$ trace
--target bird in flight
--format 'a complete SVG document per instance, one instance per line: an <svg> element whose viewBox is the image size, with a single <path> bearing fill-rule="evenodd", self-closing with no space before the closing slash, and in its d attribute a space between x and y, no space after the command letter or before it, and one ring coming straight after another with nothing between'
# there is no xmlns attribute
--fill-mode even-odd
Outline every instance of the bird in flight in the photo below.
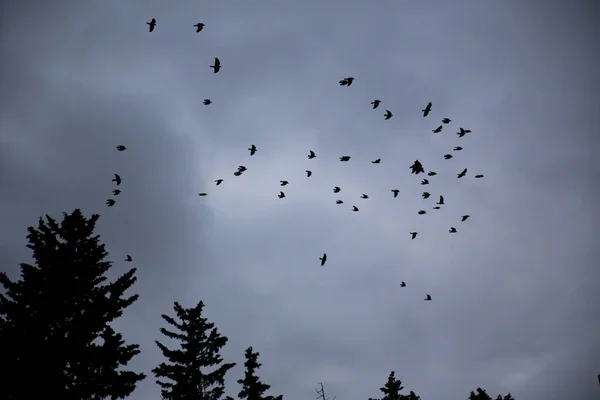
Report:
<svg viewBox="0 0 600 400"><path fill-rule="evenodd" d="M122 181L119 175L118 174L114 174L115 178L112 179L113 182L115 182L117 186L120 185L121 181Z"/></svg>
<svg viewBox="0 0 600 400"><path fill-rule="evenodd" d="M354 79L353 77L348 77L339 81L340 86L350 86L352 83Z"/></svg>
<svg viewBox="0 0 600 400"><path fill-rule="evenodd" d="M198 195L202 197L207 196L207 193L199 193Z"/></svg>
<svg viewBox="0 0 600 400"><path fill-rule="evenodd" d="M413 164L409 168L412 170L411 173L414 174L424 173L424 170L422 164L418 161L420 160L415 160Z"/></svg>
<svg viewBox="0 0 600 400"><path fill-rule="evenodd" d="M430 197L430 193L428 192L423 192L422 195L423 199L426 199Z"/></svg>
<svg viewBox="0 0 600 400"><path fill-rule="evenodd" d="M375 100L370 103L373 105L373 109L376 109L379 105L382 102L379 100Z"/></svg>
<svg viewBox="0 0 600 400"><path fill-rule="evenodd" d="M444 205L444 199L442 195L440 195L439 200L436 204L439 205Z"/></svg>
<svg viewBox="0 0 600 400"><path fill-rule="evenodd" d="M456 233L457 231L455 227L451 227L449 231L449 233Z"/></svg>
<svg viewBox="0 0 600 400"><path fill-rule="evenodd" d="M463 222L467 220L470 216L471 215L463 215L461 219L461 222Z"/></svg>
<svg viewBox="0 0 600 400"><path fill-rule="evenodd" d="M355 206L353 206L353 211L357 212L358 211L360 210Z"/></svg>
<svg viewBox="0 0 600 400"><path fill-rule="evenodd" d="M106 203L108 207L112 207L115 203L115 200L113 199L108 199L107 198Z"/></svg>
<svg viewBox="0 0 600 400"><path fill-rule="evenodd" d="M312 171L308 170L305 170L305 171L307 175L307 177L310 177L312 175Z"/></svg>
<svg viewBox="0 0 600 400"><path fill-rule="evenodd" d="M466 130L461 127L460 126L459 130L461 131L457 132L457 135L461 138L467 134L467 133L471 133L471 130Z"/></svg>
<svg viewBox="0 0 600 400"><path fill-rule="evenodd" d="M290 182L283 180L281 180L280 183L281 186L285 186Z"/></svg>
<svg viewBox="0 0 600 400"><path fill-rule="evenodd" d="M393 189L390 191L394 194L393 195L395 199L398 195L399 194L399 190L397 189Z"/></svg>
<svg viewBox="0 0 600 400"><path fill-rule="evenodd" d="M427 179L424 179L421 181L421 185L425 185L429 184L429 181Z"/></svg>
<svg viewBox="0 0 600 400"><path fill-rule="evenodd" d="M278 196L279 199L281 199L285 197L285 196L284 192L280 191L280 194Z"/></svg>
<svg viewBox="0 0 600 400"><path fill-rule="evenodd" d="M209 105L213 102L209 99L204 99L203 102L204 105Z"/></svg>
<svg viewBox="0 0 600 400"><path fill-rule="evenodd" d="M451 159L453 156L451 154L447 154L443 156L445 157L443 158L447 159Z"/></svg>
<svg viewBox="0 0 600 400"><path fill-rule="evenodd" d="M325 252L322 257L318 258L321 260L321 266L324 266L327 260L327 256Z"/></svg>
<svg viewBox="0 0 600 400"><path fill-rule="evenodd" d="M390 119L393 115L390 110L386 110L386 111L385 115L384 113L385 119L386 120Z"/></svg>
<svg viewBox="0 0 600 400"><path fill-rule="evenodd" d="M153 17L151 21L146 23L148 26L149 24L149 32L153 32L156 25L156 19L154 18Z"/></svg>
<svg viewBox="0 0 600 400"><path fill-rule="evenodd" d="M340 161L346 162L350 160L351 156L342 156L341 158L340 156Z"/></svg>
<svg viewBox="0 0 600 400"><path fill-rule="evenodd" d="M336 199L336 204L343 204L343 201L338 199L337 201Z"/></svg>
<svg viewBox="0 0 600 400"><path fill-rule="evenodd" d="M310 150L310 152L308 156L307 155L308 159L310 159L316 158L316 155L314 151Z"/></svg>
<svg viewBox="0 0 600 400"><path fill-rule="evenodd" d="M437 173L432 171L431 171L426 175L430 176L434 176L438 174Z"/></svg>
<svg viewBox="0 0 600 400"><path fill-rule="evenodd" d="M381 161L381 159L379 158L373 161L370 162L374 164L379 164Z"/></svg>
<svg viewBox="0 0 600 400"><path fill-rule="evenodd" d="M431 131L434 133L438 133L442 131L442 125L441 125L437 127L437 128Z"/></svg>
<svg viewBox="0 0 600 400"><path fill-rule="evenodd" d="M442 121L444 124L447 124L451 122L451 119L447 118L443 118Z"/></svg>
<svg viewBox="0 0 600 400"><path fill-rule="evenodd" d="M467 172L467 168L465 168L461 173L457 174L457 178L460 178L465 176Z"/></svg>
<svg viewBox="0 0 600 400"><path fill-rule="evenodd" d="M441 208L438 206L434 206L433 209L439 210Z"/></svg>
<svg viewBox="0 0 600 400"><path fill-rule="evenodd" d="M205 24L203 23L198 23L193 26L197 28L196 33L197 31L197 33L202 31L202 30L205 26Z"/></svg>
<svg viewBox="0 0 600 400"><path fill-rule="evenodd" d="M426 214L426 211L422 210L421 210L417 212L419 213L417 214L421 215Z"/></svg>
<svg viewBox="0 0 600 400"><path fill-rule="evenodd" d="M460 151L464 149L461 147L454 147L453 151Z"/></svg>
<svg viewBox="0 0 600 400"><path fill-rule="evenodd" d="M369 195L364 194L363 195L362 193L361 198L366 199L370 198L367 196Z"/></svg>
<svg viewBox="0 0 600 400"><path fill-rule="evenodd" d="M481 174L478 175L475 175L475 178L482 178L485 176Z"/></svg>
<svg viewBox="0 0 600 400"><path fill-rule="evenodd" d="M132 257L129 255L127 255L125 261L128 262L132 262Z"/></svg>
<svg viewBox="0 0 600 400"><path fill-rule="evenodd" d="M126 146L122 145L120 145L116 147L118 151L122 151L126 150Z"/></svg>
<svg viewBox="0 0 600 400"><path fill-rule="evenodd" d="M400 284L401 287L406 287L406 285L404 281L403 280Z"/></svg>
<svg viewBox="0 0 600 400"><path fill-rule="evenodd" d="M218 179L216 180L215 181L215 182L217 186L221 184L223 181L223 179Z"/></svg>
<svg viewBox="0 0 600 400"><path fill-rule="evenodd" d="M241 165L238 167L238 171L241 173L242 173L248 169L245 166Z"/></svg>
<svg viewBox="0 0 600 400"><path fill-rule="evenodd" d="M115 196L120 194L121 190L117 189L114 189L112 192Z"/></svg>
<svg viewBox="0 0 600 400"><path fill-rule="evenodd" d="M239 170L233 173L235 177L236 176L241 176L242 172L242 171Z"/></svg>
<svg viewBox="0 0 600 400"><path fill-rule="evenodd" d="M426 294L426 298L423 300L429 301L427 300L432 300L431 296L428 294Z"/></svg>
<svg viewBox="0 0 600 400"><path fill-rule="evenodd" d="M433 103L429 102L426 107L426 108L422 110L423 114L423 117L426 117L429 113L430 112L432 107L432 104Z"/></svg>
<svg viewBox="0 0 600 400"><path fill-rule="evenodd" d="M411 238L412 239L414 240L416 237L418 233L419 232L410 232Z"/></svg>
<svg viewBox="0 0 600 400"><path fill-rule="evenodd" d="M333 190L334 193L339 193L341 190L341 188L336 186L335 186Z"/></svg>
<svg viewBox="0 0 600 400"><path fill-rule="evenodd" d="M221 67L221 63L219 59L215 57L214 65L209 66L214 69L214 73L218 73Z"/></svg>
<svg viewBox="0 0 600 400"><path fill-rule="evenodd" d="M253 144L247 149L251 152L250 153L251 156L255 154L257 150L256 146Z"/></svg>

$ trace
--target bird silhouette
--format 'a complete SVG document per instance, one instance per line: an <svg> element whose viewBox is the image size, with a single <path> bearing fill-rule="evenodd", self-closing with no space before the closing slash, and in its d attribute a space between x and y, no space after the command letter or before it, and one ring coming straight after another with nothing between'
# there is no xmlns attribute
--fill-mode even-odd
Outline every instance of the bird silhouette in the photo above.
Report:
<svg viewBox="0 0 600 400"><path fill-rule="evenodd" d="M451 227L449 231L449 233L455 233L457 232L456 228L452 227Z"/></svg>
<svg viewBox="0 0 600 400"><path fill-rule="evenodd" d="M426 175L430 176L434 176L438 174L437 173L433 171L431 171Z"/></svg>
<svg viewBox="0 0 600 400"><path fill-rule="evenodd" d="M434 133L438 133L442 131L442 125L441 125L437 127L437 128L431 131Z"/></svg>
<svg viewBox="0 0 600 400"><path fill-rule="evenodd" d="M373 161L370 162L374 164L379 164L381 161L381 159L379 158Z"/></svg>
<svg viewBox="0 0 600 400"><path fill-rule="evenodd" d="M351 157L352 156L342 156L341 158L340 156L340 161L345 162L349 161Z"/></svg>
<svg viewBox="0 0 600 400"><path fill-rule="evenodd" d="M393 115L390 110L386 110L386 113L384 114L385 120L389 120Z"/></svg>
<svg viewBox="0 0 600 400"><path fill-rule="evenodd" d="M205 26L205 24L203 23L198 23L193 26L197 28L196 31L197 33L202 31Z"/></svg>
<svg viewBox="0 0 600 400"><path fill-rule="evenodd" d="M125 261L128 262L132 262L132 257L129 255L127 255Z"/></svg>
<svg viewBox="0 0 600 400"><path fill-rule="evenodd" d="M370 198L367 196L369 195L364 194L363 195L362 193L361 198L366 199Z"/></svg>
<svg viewBox="0 0 600 400"><path fill-rule="evenodd" d="M106 204L109 208L110 207L114 206L115 202L115 200L113 199L108 199L106 200Z"/></svg>
<svg viewBox="0 0 600 400"><path fill-rule="evenodd" d="M353 211L357 212L358 211L360 210L355 206L353 206Z"/></svg>
<svg viewBox="0 0 600 400"><path fill-rule="evenodd" d="M285 198L285 196L284 192L280 191L280 194L278 196L279 199Z"/></svg>
<svg viewBox="0 0 600 400"><path fill-rule="evenodd" d="M310 150L310 152L308 156L307 155L308 159L310 159L316 158L316 155L314 151Z"/></svg>
<svg viewBox="0 0 600 400"><path fill-rule="evenodd" d="M441 208L438 206L434 206L433 209L438 210Z"/></svg>
<svg viewBox="0 0 600 400"><path fill-rule="evenodd" d="M214 72L215 74L218 73L221 68L221 63L219 59L215 57L214 65L209 66L214 69Z"/></svg>
<svg viewBox="0 0 600 400"><path fill-rule="evenodd" d="M443 158L447 159L451 159L453 156L451 154L447 154L443 156L445 157Z"/></svg>
<svg viewBox="0 0 600 400"><path fill-rule="evenodd" d="M398 195L400 191L401 190L396 189L392 189L391 191L393 194L393 195L395 199Z"/></svg>
<svg viewBox="0 0 600 400"><path fill-rule="evenodd" d="M289 182L284 180L281 180L280 183L281 186L285 186L288 185Z"/></svg>
<svg viewBox="0 0 600 400"><path fill-rule="evenodd" d="M421 185L425 185L429 184L429 181L427 179L424 179L421 181Z"/></svg>
<svg viewBox="0 0 600 400"><path fill-rule="evenodd" d="M221 184L223 181L223 179L218 179L216 180L215 181L215 182L217 186Z"/></svg>
<svg viewBox="0 0 600 400"><path fill-rule="evenodd" d="M432 107L432 104L433 103L429 102L426 107L426 108L422 110L423 114L423 117L426 117L429 113L430 112Z"/></svg>
<svg viewBox="0 0 600 400"><path fill-rule="evenodd" d="M418 233L419 232L410 232L411 238L412 239L414 240L416 237Z"/></svg>
<svg viewBox="0 0 600 400"><path fill-rule="evenodd" d="M253 144L247 149L251 152L250 153L251 156L255 154L257 150L256 146Z"/></svg>
<svg viewBox="0 0 600 400"><path fill-rule="evenodd" d="M481 174L477 174L479 175L475 175L475 178L482 178L485 176Z"/></svg>
<svg viewBox="0 0 600 400"><path fill-rule="evenodd" d="M199 193L198 195L203 197L208 195L206 194L208 193Z"/></svg>
<svg viewBox="0 0 600 400"><path fill-rule="evenodd" d="M461 173L457 174L457 178L460 178L465 176L467 172L467 168L465 168Z"/></svg>
<svg viewBox="0 0 600 400"><path fill-rule="evenodd" d="M327 256L325 252L322 257L318 258L321 260L321 266L324 266L327 260Z"/></svg>
<svg viewBox="0 0 600 400"><path fill-rule="evenodd" d="M461 138L467 134L467 133L471 133L471 130L466 130L461 127L458 129L461 131L457 132L457 135Z"/></svg>
<svg viewBox="0 0 600 400"><path fill-rule="evenodd" d="M343 204L343 201L338 199L337 201L336 199L336 204Z"/></svg>
<svg viewBox="0 0 600 400"><path fill-rule="evenodd" d="M305 170L305 171L307 175L307 177L311 177L312 173L313 172L309 170Z"/></svg>
<svg viewBox="0 0 600 400"><path fill-rule="evenodd" d="M339 81L340 86L350 86L352 83L354 79L353 77L348 77Z"/></svg>
<svg viewBox="0 0 600 400"><path fill-rule="evenodd" d="M403 280L400 284L401 287L406 287L406 285L404 281Z"/></svg>
<svg viewBox="0 0 600 400"><path fill-rule="evenodd" d="M115 189L112 191L113 195L117 196L118 195L121 193L121 190L117 189Z"/></svg>
<svg viewBox="0 0 600 400"><path fill-rule="evenodd" d="M425 172L421 163L419 160L415 160L413 164L409 167L412 171L411 172L412 174L416 174L423 173Z"/></svg>
<svg viewBox="0 0 600 400"><path fill-rule="evenodd" d="M443 118L442 121L444 124L447 124L451 122L451 119L447 118Z"/></svg>
<svg viewBox="0 0 600 400"><path fill-rule="evenodd" d="M149 24L149 32L153 32L156 25L156 19L154 18L153 17L151 21L146 23L148 26Z"/></svg>
<svg viewBox="0 0 600 400"><path fill-rule="evenodd" d="M427 300L432 300L431 296L428 294L426 294L426 298L423 300L429 301Z"/></svg>
<svg viewBox="0 0 600 400"><path fill-rule="evenodd" d="M423 199L426 199L430 197L430 193L428 192L423 192L422 195Z"/></svg>
<svg viewBox="0 0 600 400"><path fill-rule="evenodd" d="M426 211L422 210L421 210L417 212L419 213L417 214L421 215L426 214Z"/></svg>
<svg viewBox="0 0 600 400"><path fill-rule="evenodd" d="M238 167L238 171L241 172L243 172L247 170L247 168L245 166L241 165Z"/></svg>
<svg viewBox="0 0 600 400"><path fill-rule="evenodd" d="M442 195L440 195L439 200L436 204L439 205L444 205L444 199Z"/></svg>
<svg viewBox="0 0 600 400"><path fill-rule="evenodd" d="M213 102L209 99L204 99L203 102L204 105L209 105Z"/></svg>
<svg viewBox="0 0 600 400"><path fill-rule="evenodd" d="M120 185L122 180L121 179L119 175L118 174L114 174L115 178L112 179L112 181L116 183L117 186Z"/></svg>
<svg viewBox="0 0 600 400"><path fill-rule="evenodd" d="M461 219L461 222L463 222L467 220L470 216L471 215L463 215Z"/></svg>
<svg viewBox="0 0 600 400"><path fill-rule="evenodd" d="M242 171L239 170L233 173L235 177L236 176L241 176L242 172Z"/></svg>
<svg viewBox="0 0 600 400"><path fill-rule="evenodd" d="M339 193L341 191L340 187L335 186L333 190L334 193Z"/></svg>
<svg viewBox="0 0 600 400"><path fill-rule="evenodd" d="M461 147L454 147L453 151L460 151L464 149Z"/></svg>
<svg viewBox="0 0 600 400"><path fill-rule="evenodd" d="M379 100L375 100L370 103L373 105L373 109L376 109L379 105L382 102Z"/></svg>
<svg viewBox="0 0 600 400"><path fill-rule="evenodd" d="M118 151L122 151L126 150L126 146L122 145L120 145L116 147Z"/></svg>

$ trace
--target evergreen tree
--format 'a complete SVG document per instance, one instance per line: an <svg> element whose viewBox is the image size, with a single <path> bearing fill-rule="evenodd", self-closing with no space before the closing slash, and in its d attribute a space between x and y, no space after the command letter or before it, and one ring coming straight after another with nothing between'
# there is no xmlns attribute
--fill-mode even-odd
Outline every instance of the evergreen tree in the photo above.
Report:
<svg viewBox="0 0 600 400"><path fill-rule="evenodd" d="M175 327L180 333L176 333L161 327L160 332L167 337L181 341L181 350L171 350L157 340L156 343L170 363L162 363L152 371L157 378L166 378L173 382L156 381L162 388L161 392L164 399L169 400L220 400L224 392L224 381L227 371L237 364L229 363L222 364L223 360L220 354L220 350L228 341L227 337L221 335L212 323L207 322L207 319L202 317L204 304L201 300L195 308L184 308L178 303L174 302L174 309L181 323L163 313L162 318L169 324ZM206 371L211 367L217 367L211 371Z"/></svg>
<svg viewBox="0 0 600 400"><path fill-rule="evenodd" d="M380 400L419 400L420 398L415 393L411 391L409 395L403 395L400 393L404 387L402 385L401 381L395 377L395 371L391 371L391 372L386 383L380 390L385 396ZM380 399L375 399L369 398L369 400L378 400Z"/></svg>
<svg viewBox="0 0 600 400"><path fill-rule="evenodd" d="M492 400L492 399L486 392L486 391L480 388L476 388L476 393L472 391L471 392L468 400Z"/></svg>
<svg viewBox="0 0 600 400"><path fill-rule="evenodd" d="M63 221L59 224L47 215L45 222L41 217L37 228L28 227L28 248L33 250L34 265L20 264L22 279L13 283L5 273L0 273L0 283L6 292L0 296L0 398L10 400L50 398L91 400L124 398L131 394L145 374L118 370L139 353L138 345L125 345L121 335L113 330L109 323L122 315L123 310L137 300L138 294L124 299L123 294L136 281L133 268L112 283L101 285L107 278L103 275L111 268L111 263L104 260L107 254L97 235L92 237L99 215L94 215L87 220L77 208L71 215L63 214Z"/></svg>
<svg viewBox="0 0 600 400"><path fill-rule="evenodd" d="M262 364L258 363L259 352L253 352L253 347L248 347L245 352L245 370L244 379L239 379L237 383L241 384L242 388L238 395L239 399L256 400L282 400L282 395L276 396L262 396L266 391L270 389L271 385L263 383L260 380L256 375L256 371Z"/></svg>

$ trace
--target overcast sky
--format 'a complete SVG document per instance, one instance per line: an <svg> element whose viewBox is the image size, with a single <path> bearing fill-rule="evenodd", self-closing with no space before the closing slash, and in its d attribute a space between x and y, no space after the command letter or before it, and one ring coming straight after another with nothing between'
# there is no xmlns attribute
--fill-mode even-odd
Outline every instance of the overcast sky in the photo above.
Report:
<svg viewBox="0 0 600 400"><path fill-rule="evenodd" d="M594 399L600 392L596 376L600 371L600 299L595 197L600 181L600 170L592 158L598 148L597 39L600 10L593 2L453 1L373 1L369 2L277 1L98 1L27 1L4 3L0 16L0 266L14 279L19 278L18 263L30 261L25 229L46 213L58 219L75 208L102 215L97 228L114 262L111 278L133 266L122 261L130 253L139 279L130 292L141 296L116 324L129 343L140 343L142 350L129 367L149 374L132 395L131 400L159 399L160 391L150 370L163 360L153 340L160 339L161 313L171 313L174 300L189 308L204 300L206 315L229 339L224 360L239 362L228 377L228 395L238 394L245 347L252 346L261 354L260 377L288 400L313 399L318 382L324 382L328 396L344 399L376 398L391 369L424 400L464 398L479 385L495 396L511 391L517 399ZM437 174L426 187L408 169L416 158ZM115 172L124 179L114 208L106 208ZM431 133L445 116L453 119L438 136ZM278 200L279 180L288 180L285 199ZM337 81L350 75L356 78L351 87L340 87ZM218 74L211 73L214 56L224 65ZM448 203L440 210L431 209L441 194ZM420 111L430 100L434 108L426 119ZM240 164L249 168L240 178L232 174ZM326 251L329 261L321 268L318 258ZM207 24L202 33L194 33L197 21ZM253 157L245 150L253 143L259 148ZM373 99L383 100L377 111L370 107ZM458 139L458 127L473 131ZM157 18L153 34L145 23ZM384 121L385 109L393 111L393 119ZM337 160L342 155L353 156L347 164ZM425 189L433 195L425 201L420 196ZM455 178L466 167L467 177Z"/></svg>

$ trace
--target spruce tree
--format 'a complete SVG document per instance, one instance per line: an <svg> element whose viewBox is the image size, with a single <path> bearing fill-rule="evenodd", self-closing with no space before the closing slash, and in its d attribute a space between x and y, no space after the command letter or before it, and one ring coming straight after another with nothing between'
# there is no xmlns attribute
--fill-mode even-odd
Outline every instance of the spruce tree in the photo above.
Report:
<svg viewBox="0 0 600 400"><path fill-rule="evenodd" d="M380 400L419 400L419 397L415 393L411 391L409 395L404 395L400 393L404 387L402 385L401 381L395 377L395 371L391 371L389 375L386 383L380 390L385 396ZM369 398L369 400L379 400L377 399Z"/></svg>
<svg viewBox="0 0 600 400"><path fill-rule="evenodd" d="M478 387L475 392L471 391L470 395L468 400L492 400L492 399L486 392L486 391Z"/></svg>
<svg viewBox="0 0 600 400"><path fill-rule="evenodd" d="M224 363L220 353L221 349L228 341L227 337L221 335L212 323L208 322L202 315L204 304L201 300L195 308L184 308L177 302L173 303L176 315L181 322L177 322L174 318L163 314L162 318L169 324L177 329L179 333L173 332L161 327L160 332L167 337L181 341L181 349L171 350L157 340L156 343L161 350L164 356L168 359L168 363L162 362L152 371L157 378L166 378L172 382L158 380L156 381L162 388L161 392L164 399L169 400L220 400L224 392L224 379L228 370L235 366L235 363Z"/></svg>
<svg viewBox="0 0 600 400"><path fill-rule="evenodd" d="M102 284L107 279L104 275L111 267L111 263L104 260L108 254L97 236L93 236L98 214L87 220L77 208L71 215L63 214L63 221L59 224L47 215L45 222L41 217L37 228L28 227L27 247L33 250L34 265L20 263L22 280L12 282L5 273L0 273L0 283L6 291L0 297L0 398L10 400L45 398L94 400L124 398L131 394L145 374L120 370L139 352L138 345L125 345L121 335L111 328L110 322L121 316L124 309L137 300L138 294L124 299L122 294L135 283L135 269L130 270L112 283Z"/></svg>
<svg viewBox="0 0 600 400"><path fill-rule="evenodd" d="M242 388L238 395L239 399L256 400L282 400L283 396L282 395L276 396L263 396L266 391L270 389L271 385L262 383L256 374L256 370L263 364L258 363L259 352L253 352L253 347L248 347L245 352L245 370L244 379L239 379L237 383L241 384Z"/></svg>

